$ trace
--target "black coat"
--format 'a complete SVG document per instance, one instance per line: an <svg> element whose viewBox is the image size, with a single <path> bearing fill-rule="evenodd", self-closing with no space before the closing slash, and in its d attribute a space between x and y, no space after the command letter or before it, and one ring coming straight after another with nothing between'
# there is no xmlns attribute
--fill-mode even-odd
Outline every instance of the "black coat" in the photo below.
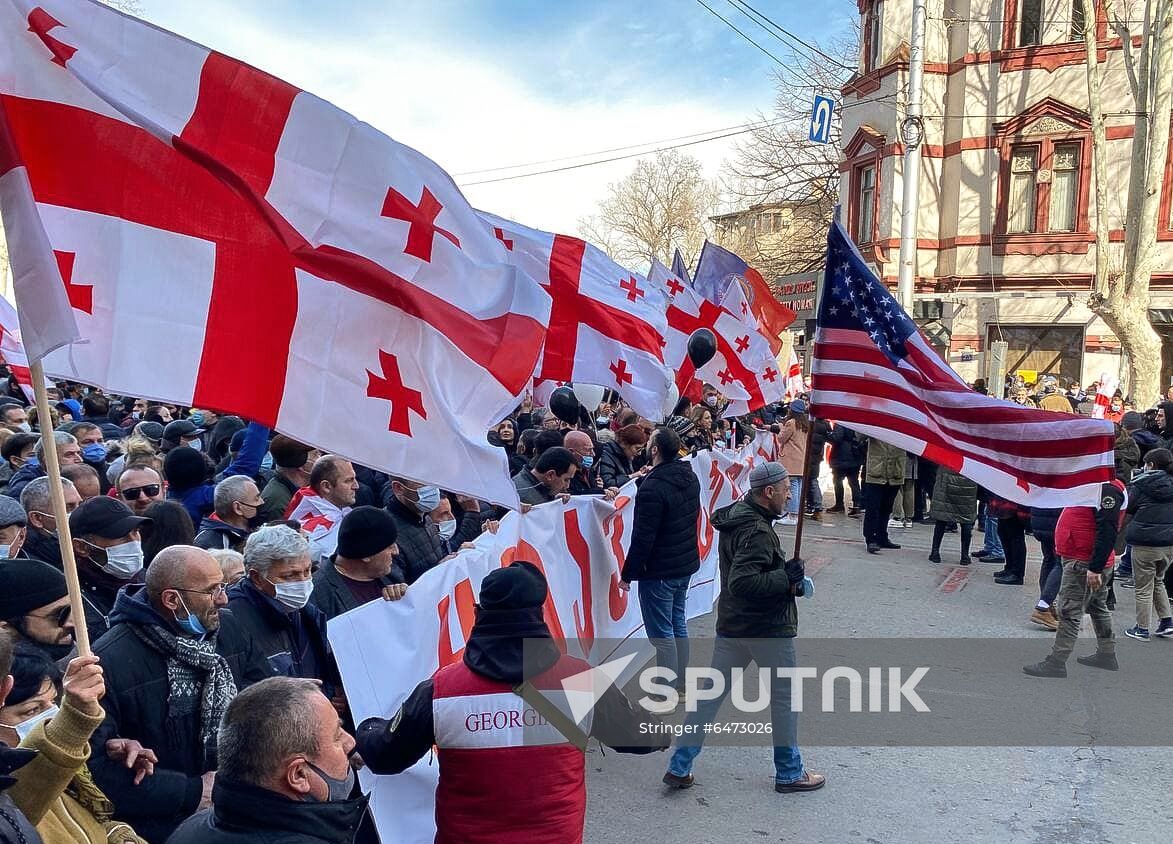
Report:
<svg viewBox="0 0 1173 844"><path fill-rule="evenodd" d="M1173 476L1163 471L1150 471L1141 475L1128 488L1128 498L1127 513L1131 516L1126 533L1127 542L1133 545L1150 547L1173 546Z"/></svg>
<svg viewBox="0 0 1173 844"><path fill-rule="evenodd" d="M970 525L976 520L978 487L975 482L945 467L941 467L937 471L931 498L930 518L940 522Z"/></svg>
<svg viewBox="0 0 1173 844"><path fill-rule="evenodd" d="M228 590L229 608L232 617L221 627L233 627L241 637L251 641L266 659L272 675L321 680L326 697L332 697L339 683L338 671L326 637L326 615L312 602L292 613L257 589L246 577Z"/></svg>
<svg viewBox="0 0 1173 844"><path fill-rule="evenodd" d="M689 577L699 569L698 526L700 503L700 488L698 479L690 464L677 459L655 466L639 483L635 501L635 515L629 549L622 570L622 577L626 581L675 579Z"/></svg>
<svg viewBox="0 0 1173 844"><path fill-rule="evenodd" d="M396 561L408 584L412 583L442 560L448 553L436 527L429 516L420 514L417 510L404 504L393 497L385 508L397 524L398 534L397 542L399 553Z"/></svg>
<svg viewBox="0 0 1173 844"><path fill-rule="evenodd" d="M130 626L137 623L170 626L146 601L145 589L121 592L111 617L113 628L93 644L93 650L101 659L108 694L101 700L106 718L91 738L89 766L96 783L116 807L115 818L127 821L141 836L152 842L164 842L171 831L197 808L202 792L201 775L206 772L197 711L181 719L168 718L168 684L166 658L143 642ZM222 608L217 650L227 661L239 690L272 674L260 653L225 624L232 613ZM122 762L107 758L104 743L115 737L132 738L156 752L159 760L153 775L134 786L133 775Z"/></svg>
<svg viewBox="0 0 1173 844"><path fill-rule="evenodd" d="M1048 541L1053 542L1058 520L1062 512L1062 508L1032 508L1030 518L1031 534L1040 541Z"/></svg>
<svg viewBox="0 0 1173 844"><path fill-rule="evenodd" d="M213 516L205 516L201 522L194 540L194 546L207 550L222 549L240 550L249 534L248 529L241 529L227 523Z"/></svg>
<svg viewBox="0 0 1173 844"><path fill-rule="evenodd" d="M352 841L365 812L369 798L365 796L350 800L330 802L298 802L266 789L217 779L213 789L213 807L188 818L167 840L167 844L347 844Z"/></svg>
<svg viewBox="0 0 1173 844"><path fill-rule="evenodd" d="M826 446L832 432L831 426L826 420L814 418L811 422L809 437L811 436L809 468L816 470L823 460Z"/></svg>
<svg viewBox="0 0 1173 844"><path fill-rule="evenodd" d="M832 445L829 462L832 469L849 472L858 470L863 466L866 454L866 444L861 441L853 430L839 423L828 436L827 441Z"/></svg>
<svg viewBox="0 0 1173 844"><path fill-rule="evenodd" d="M313 576L314 588L310 600L325 616L328 620L356 608L360 605L334 565L334 558L330 557ZM386 576L379 579L382 586L405 582L402 572L394 565L391 572Z"/></svg>
<svg viewBox="0 0 1173 844"><path fill-rule="evenodd" d="M612 441L601 444L598 473L603 480L604 488L621 487L629 481L634 469L632 462L627 458L618 442Z"/></svg>

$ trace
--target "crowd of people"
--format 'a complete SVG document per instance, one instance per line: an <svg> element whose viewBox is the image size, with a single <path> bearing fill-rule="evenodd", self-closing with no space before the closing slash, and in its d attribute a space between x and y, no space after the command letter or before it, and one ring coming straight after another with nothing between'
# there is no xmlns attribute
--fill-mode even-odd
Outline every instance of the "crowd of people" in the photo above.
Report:
<svg viewBox="0 0 1173 844"><path fill-rule="evenodd" d="M524 567L487 581L462 667L427 681L394 720L355 725L326 634L327 620L371 601L401 599L419 578L497 524L505 511L475 498L360 466L236 417L59 383L49 420L40 420L10 378L0 414L0 840L35 842L374 841L352 762L383 772L401 771L438 743L451 795L477 770L446 749L431 715L433 699L472 684L488 695L516 680L500 649L505 639L543 635L544 578ZM933 523L931 563L941 563L946 536L958 534L961 566L978 559L1001 566L996 583L1024 583L1027 535L1039 541L1044 559L1033 622L1057 632L1055 652L1027 673L1060 677L1084 611L1092 613L1101 647L1091 664L1110 667L1114 587L1135 588L1137 622L1125 632L1138 641L1173 635L1168 596L1173 533L1173 402L1118 417L1116 498L1089 515L1027 508L995 497L954 472L849 428L810 417L804 396L737 419L722 419L723 396L706 384L697 403L684 399L662 425L641 418L612 396L595 410L564 419L528 400L486 436L506 457L523 509L579 494L613 498L635 479L637 509L620 588L637 583L640 611L660 664L682 676L689 657L685 605L690 578L698 569L699 483L683 457L707 449L740 446L766 430L774 435L778 462L755 466L746 498L712 517L721 538L719 635L777 641L757 652L728 650L713 658L722 671L749 659L768 666L793 660L797 597L812 588L799 560L787 559L773 526L833 512L858 518L871 555L901 548L892 535L917 523ZM85 615L72 615L39 429L51 426ZM783 792L815 790L826 780L804 769L798 747L782 742L775 748L776 788ZM678 745L663 781L688 788L699 743ZM308 496L331 527L324 531L295 516ZM621 737L604 740L634 753L666 748L664 742L637 747ZM78 656L75 633L84 624L93 654ZM793 732L790 715L773 712L779 737ZM506 840L466 837L455 813L450 840ZM827 462L833 505L823 500L823 461ZM558 764L580 767L582 758L569 753ZM629 703L610 701L620 722ZM1064 398L1064 412L1079 412L1082 404ZM691 718L712 718L716 708L704 707ZM1044 384L1043 401L1062 394ZM550 671L574 668L552 658ZM974 551L974 526L985 538Z"/></svg>

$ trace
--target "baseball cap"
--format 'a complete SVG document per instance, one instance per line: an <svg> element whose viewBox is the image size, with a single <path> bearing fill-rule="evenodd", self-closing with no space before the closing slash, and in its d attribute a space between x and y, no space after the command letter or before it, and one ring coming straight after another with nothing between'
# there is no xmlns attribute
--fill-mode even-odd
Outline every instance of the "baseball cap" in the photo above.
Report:
<svg viewBox="0 0 1173 844"><path fill-rule="evenodd" d="M99 496L82 502L69 516L70 531L75 536L95 535L107 539L115 539L125 536L145 523L152 522L150 518L136 516L125 503L120 500L106 496Z"/></svg>
<svg viewBox="0 0 1173 844"><path fill-rule="evenodd" d="M182 437L191 437L196 435L202 431L190 421L183 419L173 421L167 424L163 430L163 438L172 441L177 441Z"/></svg>

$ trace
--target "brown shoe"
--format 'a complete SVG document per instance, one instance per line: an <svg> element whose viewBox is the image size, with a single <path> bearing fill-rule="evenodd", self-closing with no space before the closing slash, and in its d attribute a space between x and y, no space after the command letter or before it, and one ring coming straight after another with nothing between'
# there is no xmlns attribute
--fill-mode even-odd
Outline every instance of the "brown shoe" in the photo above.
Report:
<svg viewBox="0 0 1173 844"><path fill-rule="evenodd" d="M1050 631L1058 631L1058 619L1053 615L1050 609L1046 610L1041 610L1036 607L1032 612L1030 616L1030 621L1045 628Z"/></svg>
<svg viewBox="0 0 1173 844"><path fill-rule="evenodd" d="M823 522L823 515L821 511L817 511L808 515L807 518L813 521L819 522Z"/></svg>
<svg viewBox="0 0 1173 844"><path fill-rule="evenodd" d="M775 791L779 793L806 792L814 791L821 788L825 785L826 779L824 775L806 771L800 779L787 783L775 783Z"/></svg>
<svg viewBox="0 0 1173 844"><path fill-rule="evenodd" d="M672 788L681 790L691 788L694 784L694 779L691 773L683 776L677 775L667 771L662 778L662 782Z"/></svg>

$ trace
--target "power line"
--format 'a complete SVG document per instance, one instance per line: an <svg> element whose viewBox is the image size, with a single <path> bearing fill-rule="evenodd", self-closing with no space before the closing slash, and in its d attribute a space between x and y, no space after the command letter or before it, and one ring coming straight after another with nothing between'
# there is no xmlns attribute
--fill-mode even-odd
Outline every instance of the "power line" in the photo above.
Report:
<svg viewBox="0 0 1173 844"><path fill-rule="evenodd" d="M829 61L844 70L853 72L856 68L847 65L821 50L818 46L803 39L781 26L768 16L758 10L744 0L736 0L736 5L743 7L771 28L815 54ZM780 41L784 40L778 35L772 32L771 34ZM732 4L735 0L726 0ZM771 31L767 27L767 32Z"/></svg>
<svg viewBox="0 0 1173 844"><path fill-rule="evenodd" d="M786 67L785 63L772 53L764 48L752 38L702 0L697 0L697 2L712 14L736 32L744 39L770 58L780 66Z"/></svg>
<svg viewBox="0 0 1173 844"><path fill-rule="evenodd" d="M757 125L701 139L613 157L594 161L580 163L528 173L512 175L464 183L461 187L467 187L500 182L556 173L619 161L700 144L748 133L762 127Z"/></svg>
<svg viewBox="0 0 1173 844"><path fill-rule="evenodd" d="M480 169L452 174L457 177L470 176L563 162L583 158L638 149L644 147L690 140L737 129L751 130L766 127L773 123L779 122L780 118L752 123L742 123L676 137L626 145L621 147L592 151L549 159Z"/></svg>

